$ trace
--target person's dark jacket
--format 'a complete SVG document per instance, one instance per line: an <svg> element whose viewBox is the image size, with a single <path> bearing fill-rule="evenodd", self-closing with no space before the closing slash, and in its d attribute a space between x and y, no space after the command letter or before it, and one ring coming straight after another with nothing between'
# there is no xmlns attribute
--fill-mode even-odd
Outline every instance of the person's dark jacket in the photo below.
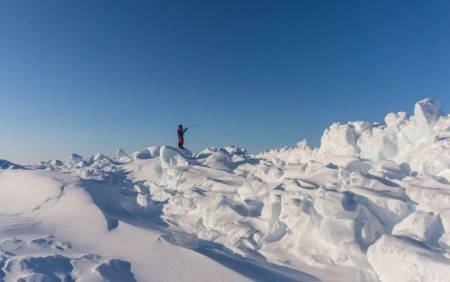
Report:
<svg viewBox="0 0 450 282"><path fill-rule="evenodd" d="M183 138L184 134L187 130L189 128L185 128L184 130L181 128L180 127L177 131L178 135L178 138Z"/></svg>

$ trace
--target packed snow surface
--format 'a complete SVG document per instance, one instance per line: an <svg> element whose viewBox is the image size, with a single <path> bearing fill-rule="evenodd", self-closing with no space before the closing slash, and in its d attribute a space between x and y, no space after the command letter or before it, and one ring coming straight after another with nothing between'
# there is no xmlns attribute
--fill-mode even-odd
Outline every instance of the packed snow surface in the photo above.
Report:
<svg viewBox="0 0 450 282"><path fill-rule="evenodd" d="M0 159L0 281L308 281L449 281L450 270L450 116L442 114L437 101L426 98L415 105L413 116L409 117L404 113L389 113L383 123L362 122L336 123L324 131L320 148L310 148L304 140L295 148L285 148L252 155L237 147L209 148L196 154L168 146L151 147L128 154L121 149L114 160L101 154L87 158L73 154L66 163L59 161L46 161L34 166L22 166Z"/></svg>

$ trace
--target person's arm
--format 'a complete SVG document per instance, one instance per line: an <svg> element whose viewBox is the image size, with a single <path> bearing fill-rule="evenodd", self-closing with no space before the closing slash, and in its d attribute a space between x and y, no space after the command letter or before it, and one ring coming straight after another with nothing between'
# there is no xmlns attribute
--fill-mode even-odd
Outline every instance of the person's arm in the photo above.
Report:
<svg viewBox="0 0 450 282"><path fill-rule="evenodd" d="M188 129L189 128L185 128L183 131L183 133L187 131Z"/></svg>

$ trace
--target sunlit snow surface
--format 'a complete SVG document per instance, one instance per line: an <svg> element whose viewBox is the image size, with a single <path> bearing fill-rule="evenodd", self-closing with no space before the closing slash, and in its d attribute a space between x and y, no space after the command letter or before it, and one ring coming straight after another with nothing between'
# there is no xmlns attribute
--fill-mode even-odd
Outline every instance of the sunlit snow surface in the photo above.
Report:
<svg viewBox="0 0 450 282"><path fill-rule="evenodd" d="M67 163L50 161L26 167L0 160L0 281L301 281L449 281L450 270L450 116L443 114L435 100L427 99L416 103L413 116L407 117L405 113L388 113L383 124L364 122L336 123L324 132L320 148L309 148L304 140L295 148L285 148L252 155L237 147L209 148L197 154L166 146L146 148L128 155L121 149L113 160L101 154L86 159L73 153Z"/></svg>

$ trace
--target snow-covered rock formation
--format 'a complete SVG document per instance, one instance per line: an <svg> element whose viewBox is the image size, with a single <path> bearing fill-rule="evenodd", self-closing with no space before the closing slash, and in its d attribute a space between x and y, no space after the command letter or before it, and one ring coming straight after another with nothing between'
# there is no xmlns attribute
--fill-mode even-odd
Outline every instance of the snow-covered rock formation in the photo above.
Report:
<svg viewBox="0 0 450 282"><path fill-rule="evenodd" d="M295 148L285 148L252 155L237 147L209 148L195 154L167 146L151 147L134 152L131 156L119 149L116 160L100 155L86 159L74 154L67 163L43 162L34 169L9 169L9 165L0 171L0 280L13 281L20 279L82 279L96 281L108 280L112 272L127 281L170 280L239 280L280 281L447 281L450 273L450 118L443 114L435 100L426 99L416 104L413 116L409 117L404 113L389 113L383 124L359 121L333 125L325 131L320 148L310 148L305 140ZM163 268L163 274L150 269L153 264ZM202 270L197 272L197 262Z"/></svg>

